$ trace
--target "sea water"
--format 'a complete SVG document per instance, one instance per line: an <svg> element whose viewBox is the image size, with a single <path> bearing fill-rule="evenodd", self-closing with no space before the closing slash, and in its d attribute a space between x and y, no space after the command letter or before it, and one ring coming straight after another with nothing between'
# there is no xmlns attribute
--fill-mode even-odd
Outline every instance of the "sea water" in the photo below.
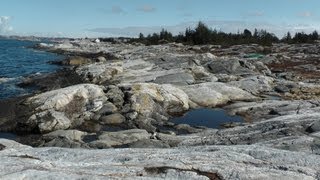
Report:
<svg viewBox="0 0 320 180"><path fill-rule="evenodd" d="M23 41L8 39L0 39L0 100L8 98L22 95L30 93L33 90L20 88L16 85L25 77L35 74L40 74L52 72L58 69L58 66L47 63L49 61L61 60L62 56L52 53L37 50L30 48L40 42L27 41Z"/></svg>

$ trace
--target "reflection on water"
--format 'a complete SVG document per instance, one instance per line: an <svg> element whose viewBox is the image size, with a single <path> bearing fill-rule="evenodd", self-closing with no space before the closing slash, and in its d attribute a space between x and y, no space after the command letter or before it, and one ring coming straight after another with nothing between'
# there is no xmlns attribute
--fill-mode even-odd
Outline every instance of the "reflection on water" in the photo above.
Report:
<svg viewBox="0 0 320 180"><path fill-rule="evenodd" d="M197 109L189 111L184 116L180 117L173 118L172 117L171 122L178 124L187 124L193 126L204 126L210 128L221 128L221 125L226 123L235 122L244 122L243 118L240 116L231 116L226 113L227 112L222 109L214 109L200 108L202 109Z"/></svg>
<svg viewBox="0 0 320 180"><path fill-rule="evenodd" d="M0 132L0 138L8 139L13 140L14 140L18 137L14 134L10 133L6 133Z"/></svg>

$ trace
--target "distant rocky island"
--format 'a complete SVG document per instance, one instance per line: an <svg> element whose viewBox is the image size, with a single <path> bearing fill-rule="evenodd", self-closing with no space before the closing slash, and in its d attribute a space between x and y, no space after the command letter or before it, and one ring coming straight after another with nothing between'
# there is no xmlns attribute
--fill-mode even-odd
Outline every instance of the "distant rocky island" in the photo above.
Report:
<svg viewBox="0 0 320 180"><path fill-rule="evenodd" d="M245 44L228 46L214 45L187 45L175 42L156 45L147 45L137 42L107 42L89 39L64 39L54 43L39 43L36 48L42 50L67 55L66 60L54 63L64 66L63 70L47 75L25 79L19 86L36 86L40 89L34 94L1 101L0 126L0 137L6 137L10 132L10 139L0 139L0 176L5 179L62 179L238 179L320 179L320 81L320 43L298 44L275 43L270 46L264 46L256 44ZM227 122L216 128L173 123L171 119L193 110L203 108L209 109L218 108L222 109L230 116L241 116L244 122Z"/></svg>

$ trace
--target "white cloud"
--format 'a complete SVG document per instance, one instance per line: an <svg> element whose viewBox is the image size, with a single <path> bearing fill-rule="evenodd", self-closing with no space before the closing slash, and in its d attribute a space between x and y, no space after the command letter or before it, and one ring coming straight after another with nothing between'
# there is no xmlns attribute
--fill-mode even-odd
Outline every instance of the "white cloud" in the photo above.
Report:
<svg viewBox="0 0 320 180"><path fill-rule="evenodd" d="M113 12L111 13L118 14L124 14L125 12L125 10L119 6L113 6L111 10Z"/></svg>
<svg viewBox="0 0 320 180"><path fill-rule="evenodd" d="M6 34L12 31L13 31L13 29L11 25L10 27L10 22L11 18L8 16L0 16L0 33L2 34Z"/></svg>
<svg viewBox="0 0 320 180"><path fill-rule="evenodd" d="M312 17L313 15L313 13L308 11L306 11L299 14L300 17L307 17L305 18L309 17Z"/></svg>
<svg viewBox="0 0 320 180"><path fill-rule="evenodd" d="M140 7L136 10L143 12L152 12L156 11L156 8L150 5L144 5Z"/></svg>
<svg viewBox="0 0 320 180"><path fill-rule="evenodd" d="M309 33L315 30L319 30L319 25L315 24L274 24L266 22L258 22L236 21L204 21L210 28L229 33L230 32L234 33L241 32L245 29L248 29L252 31L256 28L257 29L263 29L275 34L280 38L284 35L289 31L293 33L298 32L305 31L303 32ZM167 26L142 26L119 28L99 28L87 29L87 31L92 33L96 33L101 36L106 36L115 37L122 36L133 37L137 37L140 32L146 35L156 32L160 32L163 27L174 34L179 34L179 32L185 32L185 29L189 27L194 28L197 24L197 22L186 22L177 25Z"/></svg>

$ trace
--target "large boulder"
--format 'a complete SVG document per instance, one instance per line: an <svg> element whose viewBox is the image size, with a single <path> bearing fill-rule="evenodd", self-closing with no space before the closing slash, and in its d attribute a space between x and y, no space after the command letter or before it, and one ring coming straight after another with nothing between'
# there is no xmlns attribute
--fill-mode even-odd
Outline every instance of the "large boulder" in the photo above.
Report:
<svg viewBox="0 0 320 180"><path fill-rule="evenodd" d="M256 95L262 92L266 92L274 90L273 89L272 84L273 86L274 79L270 77L260 75L258 76L252 76L244 78L238 81L234 81L227 83L233 86L237 87L251 93Z"/></svg>
<svg viewBox="0 0 320 180"><path fill-rule="evenodd" d="M253 70L252 72L253 67L246 65L247 64L243 61L238 60L240 59L227 59L223 58L221 59L212 61L209 63L208 64L208 69L211 73L216 74L224 74L241 75L254 74Z"/></svg>
<svg viewBox="0 0 320 180"><path fill-rule="evenodd" d="M131 97L132 109L137 112L141 115L146 117L150 116L152 112L161 109L153 109L160 106L166 113L171 114L181 113L189 109L188 103L189 99L185 92L180 89L172 85L166 84L160 85L152 83L138 83L131 86L131 91L132 95Z"/></svg>
<svg viewBox="0 0 320 180"><path fill-rule="evenodd" d="M218 80L218 78L214 75L210 73L202 66L193 66L189 68L190 72L193 74L194 78L198 81L203 81L214 82Z"/></svg>
<svg viewBox="0 0 320 180"><path fill-rule="evenodd" d="M229 74L235 72L240 66L241 68L239 61L237 60L220 60L218 61L212 61L212 62L208 64L209 71L212 73L217 74Z"/></svg>
<svg viewBox="0 0 320 180"><path fill-rule="evenodd" d="M123 106L124 100L124 94L120 88L116 86L112 85L111 85L106 89L108 89L106 95L111 103L113 103L117 108L121 108Z"/></svg>
<svg viewBox="0 0 320 180"><path fill-rule="evenodd" d="M100 119L100 123L102 124L111 125L115 125L123 123L126 120L124 116L118 113L114 113L116 114L105 115L107 116L102 116Z"/></svg>
<svg viewBox="0 0 320 180"><path fill-rule="evenodd" d="M231 101L238 101L243 100L247 101L256 99L256 97L245 91L236 87L228 85L224 83L216 82L207 82L209 83L204 83L192 85L181 87L186 94L188 95L191 102L203 107L214 107L218 105L222 105L227 103Z"/></svg>
<svg viewBox="0 0 320 180"><path fill-rule="evenodd" d="M102 108L104 103L107 99L102 88L99 86L91 84L81 84L47 92L28 98L24 104L29 108L31 108L26 121L22 120L19 122L21 126L26 126L28 130L34 130L36 129L42 133L45 133L61 129L67 129L81 124L83 120L88 119L94 112L98 111Z"/></svg>

